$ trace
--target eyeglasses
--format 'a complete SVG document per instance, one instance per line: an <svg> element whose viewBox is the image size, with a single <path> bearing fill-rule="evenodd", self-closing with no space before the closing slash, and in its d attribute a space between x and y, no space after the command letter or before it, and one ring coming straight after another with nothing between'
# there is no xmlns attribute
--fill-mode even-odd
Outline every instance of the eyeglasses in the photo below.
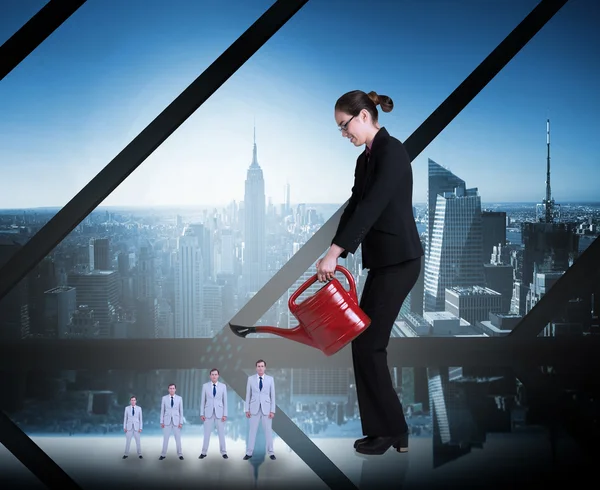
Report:
<svg viewBox="0 0 600 490"><path fill-rule="evenodd" d="M338 128L341 132L346 131L349 124L356 116L352 116L348 121L340 125Z"/></svg>

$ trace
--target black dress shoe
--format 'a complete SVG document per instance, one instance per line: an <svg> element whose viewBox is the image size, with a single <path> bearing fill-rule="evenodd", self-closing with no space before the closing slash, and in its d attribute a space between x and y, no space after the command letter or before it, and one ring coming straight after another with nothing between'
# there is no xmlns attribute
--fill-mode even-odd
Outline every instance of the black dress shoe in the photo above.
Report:
<svg viewBox="0 0 600 490"><path fill-rule="evenodd" d="M276 459L275 455L270 455L270 459L272 460L276 460Z"/></svg>
<svg viewBox="0 0 600 490"><path fill-rule="evenodd" d="M402 449L407 450L407 444L402 440L405 436L398 436L394 437L377 437L358 445L356 449L358 453L370 455L382 455L392 446L399 452L405 452L400 450Z"/></svg>
<svg viewBox="0 0 600 490"><path fill-rule="evenodd" d="M141 455L139 455L139 459L143 459L143 456Z"/></svg>
<svg viewBox="0 0 600 490"><path fill-rule="evenodd" d="M181 460L184 460L184 457L183 456L179 456L180 461Z"/></svg>
<svg viewBox="0 0 600 490"><path fill-rule="evenodd" d="M362 438L355 441L354 444L354 448L357 448L357 446L374 438L373 436L368 436L363 438Z"/></svg>
<svg viewBox="0 0 600 490"><path fill-rule="evenodd" d="M243 458L243 460L247 460L251 458L252 456L246 454Z"/></svg>
<svg viewBox="0 0 600 490"><path fill-rule="evenodd" d="M226 454L224 454L222 455L223 459L228 459L228 455Z"/></svg>
<svg viewBox="0 0 600 490"><path fill-rule="evenodd" d="M161 456L160 455L159 460L163 460L167 457L164 456Z"/></svg>
<svg viewBox="0 0 600 490"><path fill-rule="evenodd" d="M199 459L203 459L207 456L205 454L200 454Z"/></svg>
<svg viewBox="0 0 600 490"><path fill-rule="evenodd" d="M121 458L123 459L127 459L128 457L129 456L125 455Z"/></svg>

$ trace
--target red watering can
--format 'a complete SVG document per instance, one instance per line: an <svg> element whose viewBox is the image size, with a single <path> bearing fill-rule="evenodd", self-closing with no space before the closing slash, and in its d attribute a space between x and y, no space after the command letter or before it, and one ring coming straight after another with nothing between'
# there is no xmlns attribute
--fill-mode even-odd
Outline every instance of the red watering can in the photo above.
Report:
<svg viewBox="0 0 600 490"><path fill-rule="evenodd" d="M345 268L338 265L335 270L342 272L349 282L350 290L346 290L338 279L334 278L328 282L310 297L297 304L296 299L318 280L316 273L310 278L289 298L288 305L289 309L299 322L297 327L290 329L267 326L247 327L230 324L232 331L238 336L243 338L252 333L270 333L319 349L327 356L333 355L357 337L370 325L371 321L359 306L355 282L351 273Z"/></svg>

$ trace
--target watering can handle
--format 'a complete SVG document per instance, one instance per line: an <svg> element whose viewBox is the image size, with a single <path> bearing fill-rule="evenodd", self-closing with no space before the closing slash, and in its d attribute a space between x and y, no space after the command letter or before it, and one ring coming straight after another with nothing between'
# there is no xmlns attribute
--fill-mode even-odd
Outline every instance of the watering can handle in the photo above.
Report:
<svg viewBox="0 0 600 490"><path fill-rule="evenodd" d="M304 283L297 291L293 293L288 302L289 309L291 310L297 306L295 302L297 298L318 280L317 274L315 274ZM351 273L343 266L337 265L336 267L336 271L342 272L348 281L350 289L349 291L352 296L358 301L356 287L354 279Z"/></svg>

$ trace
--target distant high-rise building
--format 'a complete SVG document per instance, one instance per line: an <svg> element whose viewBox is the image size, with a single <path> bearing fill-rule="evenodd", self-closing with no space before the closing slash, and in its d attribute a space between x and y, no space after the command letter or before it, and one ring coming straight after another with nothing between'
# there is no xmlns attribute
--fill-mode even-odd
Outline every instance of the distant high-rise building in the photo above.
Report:
<svg viewBox="0 0 600 490"><path fill-rule="evenodd" d="M89 242L87 249L87 262L88 270L92 272L95 268L95 261L94 242L96 241L92 238ZM77 263L83 263L80 258Z"/></svg>
<svg viewBox="0 0 600 490"><path fill-rule="evenodd" d="M46 305L44 293L57 285L57 281L54 262L50 257L46 257L26 276L28 293L28 304L30 325L29 326L29 333L33 336L45 336L46 331L45 318L45 307Z"/></svg>
<svg viewBox="0 0 600 490"><path fill-rule="evenodd" d="M75 288L65 286L50 289L44 293L45 305L45 317L44 321L45 329L44 336L57 338L61 339L66 337L71 323L73 313L77 310L77 300Z"/></svg>
<svg viewBox="0 0 600 490"><path fill-rule="evenodd" d="M244 217L245 221L244 232L243 277L247 292L256 292L262 287L264 274L266 270L266 231L265 184L262 170L258 163L256 139L254 135L253 157L252 162L247 172L247 177L245 183L244 208Z"/></svg>
<svg viewBox="0 0 600 490"><path fill-rule="evenodd" d="M224 274L234 274L235 270L234 267L235 245L232 229L227 228L221 231L220 263L220 269L217 273Z"/></svg>
<svg viewBox="0 0 600 490"><path fill-rule="evenodd" d="M198 243L198 238L190 227L184 230L183 236L179 237L174 268L174 295L175 299L174 314L175 338L197 338L202 337L202 317L203 289L203 270L202 253Z"/></svg>
<svg viewBox="0 0 600 490"><path fill-rule="evenodd" d="M109 271L95 270L90 272L75 272L68 275L68 286L75 288L78 308L80 306L86 306L93 311L94 321L98 321L98 336L105 338L110 337L115 316L117 310L120 305L119 296L119 275L117 271Z"/></svg>
<svg viewBox="0 0 600 490"><path fill-rule="evenodd" d="M175 338L174 323L174 316L171 307L169 303L166 299L161 299L158 304L158 319L157 338Z"/></svg>
<svg viewBox="0 0 600 490"><path fill-rule="evenodd" d="M158 304L156 292L156 284L155 261L153 249L150 243L146 241L140 246L140 253L136 268L136 305L137 319L136 323L135 336L141 338L158 338L158 333L157 329L158 323Z"/></svg>
<svg viewBox="0 0 600 490"><path fill-rule="evenodd" d="M3 298L0 301L0 339L7 340L21 340L29 335L28 285L27 281L22 280ZM0 268L17 252L20 247L19 243L14 243L10 240L0 237Z"/></svg>
<svg viewBox="0 0 600 490"><path fill-rule="evenodd" d="M222 286L215 284L205 284L203 290L203 314L205 319L209 321L211 329L219 331L223 327L224 321L223 317Z"/></svg>
<svg viewBox="0 0 600 490"><path fill-rule="evenodd" d="M67 338L86 339L95 339L101 336L101 322L96 317L95 310L87 305L80 305L74 312L65 337Z"/></svg>
<svg viewBox="0 0 600 490"><path fill-rule="evenodd" d="M454 286L480 286L484 285L482 249L481 200L476 188L467 189L464 181L446 171L446 182L454 182L458 184L453 191L444 191L438 194L435 209L435 214L425 267L424 284L424 312L445 311L445 289ZM435 171L434 190L430 189L430 194L442 186L439 181L439 165L434 163L428 168Z"/></svg>
<svg viewBox="0 0 600 490"><path fill-rule="evenodd" d="M287 184L286 182L285 193L285 212L284 216L287 216L291 211L291 206L290 193L291 193L289 181Z"/></svg>
<svg viewBox="0 0 600 490"><path fill-rule="evenodd" d="M456 316L465 320L474 326L478 322L487 320L490 313L502 313L502 296L499 292L486 288L478 286L472 286L470 287L452 287L446 289L445 307L446 311L451 313Z"/></svg>
<svg viewBox="0 0 600 490"><path fill-rule="evenodd" d="M482 211L482 222L483 248L482 255L484 263L489 263L494 247L499 245L504 246L506 242L506 212L488 211Z"/></svg>
<svg viewBox="0 0 600 490"><path fill-rule="evenodd" d="M94 239L90 240L90 270L111 270L110 249L109 239L105 238L100 239Z"/></svg>
<svg viewBox="0 0 600 490"><path fill-rule="evenodd" d="M579 237L576 232L577 223L560 222L560 206L556 204L551 193L550 174L550 138L549 121L547 121L547 163L546 196L537 207L537 222L527 222L522 224L523 258L519 289L521 298L526 297L537 273L565 272L577 258L579 251ZM519 311L514 312L522 315L526 314L526 302L519 301Z"/></svg>
<svg viewBox="0 0 600 490"><path fill-rule="evenodd" d="M209 225L200 223L192 223L186 227L189 230L193 230L193 234L197 237L198 245L202 255L203 273L203 278L206 279L213 277L213 260L214 250L211 230ZM207 221L211 221L208 218Z"/></svg>
<svg viewBox="0 0 600 490"><path fill-rule="evenodd" d="M436 212L436 207L438 195L448 192L453 192L456 187L466 187L465 181L456 176L450 171L434 161L428 158L428 203L427 214L428 218L427 223L426 241L427 241L425 250L427 257L427 252L432 239L432 235L434 227L434 223Z"/></svg>

